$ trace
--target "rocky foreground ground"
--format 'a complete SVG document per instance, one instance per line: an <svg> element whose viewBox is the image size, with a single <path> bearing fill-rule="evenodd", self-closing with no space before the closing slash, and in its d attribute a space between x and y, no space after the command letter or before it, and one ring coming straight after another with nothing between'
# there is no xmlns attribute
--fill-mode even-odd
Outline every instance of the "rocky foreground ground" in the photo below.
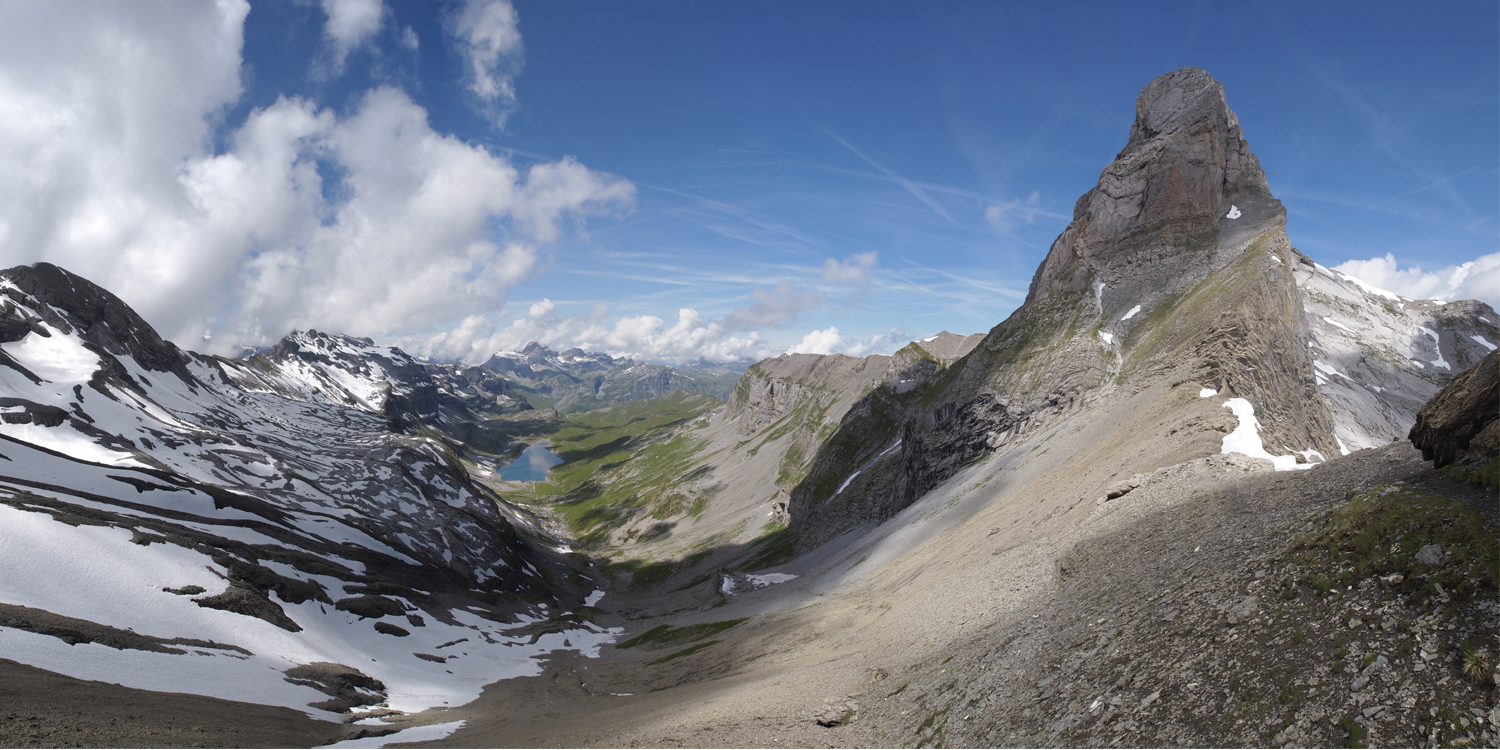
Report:
<svg viewBox="0 0 1500 750"><path fill-rule="evenodd" d="M1496 630L1500 620L1495 590L1496 496L1436 474L1409 443L1355 453L1307 472L1279 472L1235 455L1197 459L1133 479L1131 491L1101 503L1061 539L954 546L963 566L1012 572L982 588L936 583L903 600L873 596L878 586L790 592L763 614L704 635L660 647L616 650L601 661L555 660L543 676L494 685L479 702L431 720L469 719L443 746L1128 746L1496 746ZM976 539L1003 539L997 527L959 530Z"/></svg>
<svg viewBox="0 0 1500 750"><path fill-rule="evenodd" d="M907 674L892 674L865 693L866 720L881 727L878 736L898 744L1068 746L1495 746L1495 653L1500 614L1494 587L1495 498L1493 494L1435 476L1409 445L1393 443L1304 473L1259 473L1179 505L1169 496L1191 487L1172 475L1192 473L1189 466L1171 467L1114 503L1145 492L1137 501L1173 506L1076 548L1059 562L1060 589L1029 617L936 665L913 665ZM1446 496L1455 496L1484 508L1484 515Z"/></svg>

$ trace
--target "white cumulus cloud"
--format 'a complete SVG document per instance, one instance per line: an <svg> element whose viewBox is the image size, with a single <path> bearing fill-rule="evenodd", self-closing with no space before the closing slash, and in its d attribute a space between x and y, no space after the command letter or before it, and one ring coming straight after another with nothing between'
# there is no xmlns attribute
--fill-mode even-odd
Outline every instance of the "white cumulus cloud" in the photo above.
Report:
<svg viewBox="0 0 1500 750"><path fill-rule="evenodd" d="M1488 254L1462 264L1433 271L1424 271L1419 265L1400 269L1393 254L1388 253L1383 257L1348 261L1333 268L1373 286L1410 298L1446 300L1476 299L1495 307L1500 307L1500 253Z"/></svg>
<svg viewBox="0 0 1500 750"><path fill-rule="evenodd" d="M196 346L209 334L218 351L272 342L294 328L314 327L380 338L427 336L450 329L449 344L471 347L504 304L506 290L536 271L538 250L582 217L626 211L634 204L634 185L569 159L520 167L503 157L432 129L425 110L398 88L369 89L344 116L309 100L284 98L223 127L222 146L214 147L214 125L241 94L241 53L247 4L231 0L215 3L98 1L83 7L41 3L8 4L0 13L0 265L53 261L114 291L174 341Z"/></svg>
<svg viewBox="0 0 1500 750"><path fill-rule="evenodd" d="M849 339L840 334L836 326L831 326L827 329L810 331L797 343L787 348L785 353L792 354L800 353L825 355L839 353L854 357L859 357L874 354L889 354L907 342L904 331L899 328L893 328L875 335L867 339Z"/></svg>
<svg viewBox="0 0 1500 750"><path fill-rule="evenodd" d="M322 0L322 7L327 17L324 29L325 36L331 41L334 54L334 69L341 69L349 53L375 35L380 27L384 10L381 0Z"/></svg>

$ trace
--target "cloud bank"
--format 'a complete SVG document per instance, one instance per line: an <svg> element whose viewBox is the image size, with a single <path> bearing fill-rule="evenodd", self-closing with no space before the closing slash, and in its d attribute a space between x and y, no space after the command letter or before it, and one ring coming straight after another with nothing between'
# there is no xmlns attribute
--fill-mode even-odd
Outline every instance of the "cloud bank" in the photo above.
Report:
<svg viewBox="0 0 1500 750"><path fill-rule="evenodd" d="M7 266L46 260L82 273L121 296L174 341L226 354L242 344L268 344L294 328L314 326L379 338L443 329L469 317L491 315L503 308L505 291L535 272L539 246L557 239L569 220L630 210L635 186L566 158L520 168L505 158L431 129L426 111L399 88L368 89L344 117L305 99L283 98L226 127L217 121L240 96L245 2L223 2L91 3L84 8L40 3L11 5L0 28L0 206L0 262ZM505 51L519 51L514 12L507 3L468 3L457 26L485 78L475 84L501 102L509 86L498 71ZM368 39L381 23L379 2L329 2L327 36L348 50Z"/></svg>
<svg viewBox="0 0 1500 750"><path fill-rule="evenodd" d="M1348 261L1333 268L1369 284L1409 298L1446 300L1476 299L1495 307L1500 307L1500 253L1488 254L1468 262L1434 271L1424 271L1418 266L1400 269L1393 254L1388 253L1383 257Z"/></svg>

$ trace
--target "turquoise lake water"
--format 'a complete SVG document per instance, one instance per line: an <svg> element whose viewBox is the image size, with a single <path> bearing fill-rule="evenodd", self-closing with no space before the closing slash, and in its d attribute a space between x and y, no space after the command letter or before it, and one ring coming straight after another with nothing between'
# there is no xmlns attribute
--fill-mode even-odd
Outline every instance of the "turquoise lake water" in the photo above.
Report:
<svg viewBox="0 0 1500 750"><path fill-rule="evenodd" d="M550 468L563 462L561 458L547 448L549 441L541 441L526 448L517 459L499 470L500 478L506 481L544 481L550 473Z"/></svg>

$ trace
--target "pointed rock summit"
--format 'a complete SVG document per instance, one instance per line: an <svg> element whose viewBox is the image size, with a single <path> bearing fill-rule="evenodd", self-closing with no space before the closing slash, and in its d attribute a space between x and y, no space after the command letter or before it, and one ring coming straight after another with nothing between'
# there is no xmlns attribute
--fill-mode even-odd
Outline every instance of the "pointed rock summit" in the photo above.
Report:
<svg viewBox="0 0 1500 750"><path fill-rule="evenodd" d="M1322 298L1305 286L1339 278L1291 247L1285 231L1285 210L1273 194L1218 81L1201 69L1185 68L1158 76L1141 91L1126 146L1076 204L1073 217L1036 271L1025 303L966 356L922 378L898 376L851 407L837 432L820 448L807 476L791 493L788 511L801 548L814 546L855 523L884 521L980 459L1062 434L1094 433L1088 456L1077 455L1079 471L1059 481L1057 492L1085 496L1117 479L1221 452L1240 452L1287 470L1342 453L1333 413L1319 388L1328 384L1318 336L1327 314L1312 317ZM1382 425L1411 418L1403 401L1339 407L1341 417L1362 413L1373 426L1349 434L1395 433ZM1448 341L1454 356L1468 356L1453 321L1402 320L1406 338L1430 334L1435 346ZM1397 304L1389 304L1393 317L1406 315ZM1378 304L1361 298L1354 307Z"/></svg>
<svg viewBox="0 0 1500 750"><path fill-rule="evenodd" d="M1237 116L1228 108L1222 84L1200 68L1185 68L1155 78L1139 95L1128 144L1101 174L1098 185L1077 200L1073 220L1055 242L1031 283L1027 302L1037 301L1061 292L1087 290L1090 283L1112 283L1128 271L1133 276L1171 259L1171 248L1199 239L1227 224L1252 228L1268 221L1284 223L1284 208L1271 194L1264 174L1243 136Z"/></svg>

